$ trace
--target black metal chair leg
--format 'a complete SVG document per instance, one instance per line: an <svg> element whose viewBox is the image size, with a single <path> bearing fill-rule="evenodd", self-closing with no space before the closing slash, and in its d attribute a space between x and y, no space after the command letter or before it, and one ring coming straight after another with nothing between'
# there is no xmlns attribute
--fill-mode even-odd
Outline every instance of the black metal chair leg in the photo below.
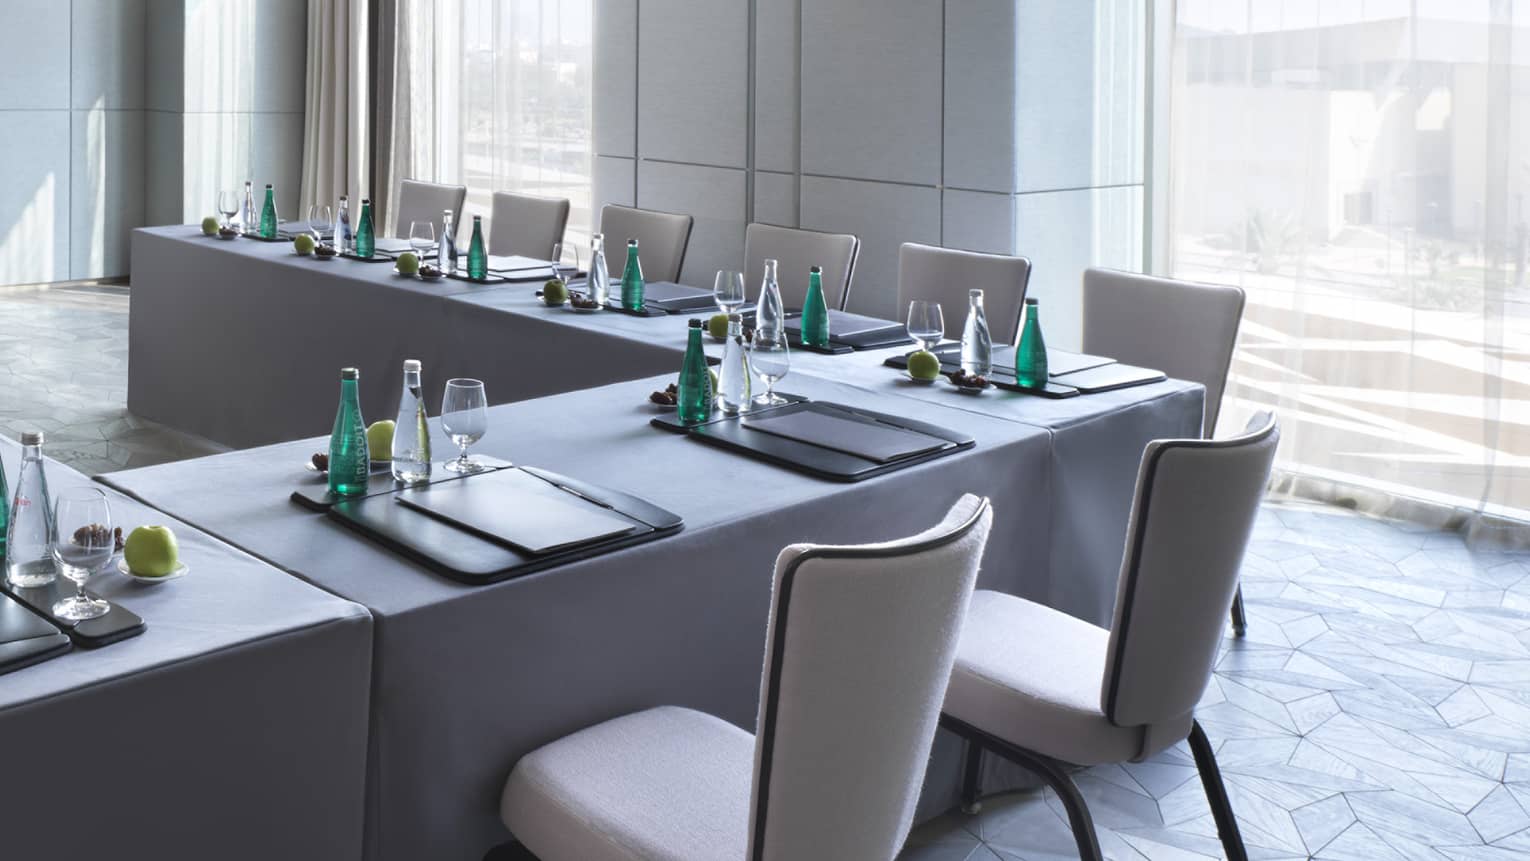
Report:
<svg viewBox="0 0 1530 861"><path fill-rule="evenodd" d="M1231 609L1232 626L1235 636L1242 637L1246 634L1247 623L1242 594L1241 585L1236 590Z"/></svg>
<svg viewBox="0 0 1530 861"><path fill-rule="evenodd" d="M1196 721L1192 725L1188 739L1226 856L1231 861L1247 861L1248 857L1212 747L1200 724Z"/></svg>
<svg viewBox="0 0 1530 861"><path fill-rule="evenodd" d="M970 816L980 812L982 807L980 793L980 772L982 748L976 740L968 738L966 742L966 753L964 760L961 794L962 811Z"/></svg>

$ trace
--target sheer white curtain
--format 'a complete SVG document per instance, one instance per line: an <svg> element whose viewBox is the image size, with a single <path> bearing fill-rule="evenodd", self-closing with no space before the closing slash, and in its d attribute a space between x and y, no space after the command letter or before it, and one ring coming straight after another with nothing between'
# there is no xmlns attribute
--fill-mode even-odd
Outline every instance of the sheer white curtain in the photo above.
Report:
<svg viewBox="0 0 1530 861"><path fill-rule="evenodd" d="M1514 0L1178 0L1175 11L1169 104L1169 269L1177 277L1242 285L1249 302L1223 421L1229 427L1255 406L1274 406L1285 420L1281 463L1292 487L1373 508L1433 513L1514 542L1524 542L1530 513L1530 219L1530 1Z"/></svg>
<svg viewBox="0 0 1530 861"><path fill-rule="evenodd" d="M341 194L360 195L367 178L367 154L366 125L368 97L368 0L310 0L308 8L308 28L303 156L299 211L288 217L302 220L308 207L316 203L333 205Z"/></svg>

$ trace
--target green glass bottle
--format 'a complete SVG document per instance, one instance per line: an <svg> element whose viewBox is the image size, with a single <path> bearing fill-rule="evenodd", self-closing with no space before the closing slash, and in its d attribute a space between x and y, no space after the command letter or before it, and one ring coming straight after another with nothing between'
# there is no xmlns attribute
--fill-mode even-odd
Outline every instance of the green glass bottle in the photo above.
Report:
<svg viewBox="0 0 1530 861"><path fill-rule="evenodd" d="M272 239L277 238L278 222L278 217L274 197L274 190L272 184L267 183L265 187L265 196L259 224L259 230L261 238Z"/></svg>
<svg viewBox="0 0 1530 861"><path fill-rule="evenodd" d="M627 257L621 283L621 306L627 310L640 312L644 310L645 284L639 260L639 244L637 239L628 239Z"/></svg>
<svg viewBox="0 0 1530 861"><path fill-rule="evenodd" d="M827 304L822 285L821 267L815 265L810 269L808 289L804 304L801 321L802 342L806 345L825 348L829 347L830 334Z"/></svg>
<svg viewBox="0 0 1530 861"><path fill-rule="evenodd" d="M713 404L713 396L710 371L708 367L702 341L702 320L693 318L689 323L688 340L678 384L677 413L681 422L692 423L704 421L710 416Z"/></svg>
<svg viewBox="0 0 1530 861"><path fill-rule="evenodd" d="M488 257L481 227L481 216L475 215L473 219L473 230L467 256L467 271L470 278L477 280L483 280L487 278L488 272Z"/></svg>
<svg viewBox="0 0 1530 861"><path fill-rule="evenodd" d="M10 496L7 486L4 471L3 461L0 461L0 576L3 576L4 568L6 534L8 525L9 505Z"/></svg>
<svg viewBox="0 0 1530 861"><path fill-rule="evenodd" d="M343 496L362 494L367 490L370 471L370 461L366 429L359 402L359 371L355 368L344 368L341 372L341 397L329 445L328 486L332 493Z"/></svg>
<svg viewBox="0 0 1530 861"><path fill-rule="evenodd" d="M1016 378L1019 385L1030 388L1043 388L1049 382L1047 352L1039 320L1038 303L1035 298L1026 298L1025 303L1025 313L1020 342L1016 351Z"/></svg>
<svg viewBox="0 0 1530 861"><path fill-rule="evenodd" d="M368 260L375 254L375 232L371 205L369 199L363 199L360 213L356 229L354 233L354 256Z"/></svg>

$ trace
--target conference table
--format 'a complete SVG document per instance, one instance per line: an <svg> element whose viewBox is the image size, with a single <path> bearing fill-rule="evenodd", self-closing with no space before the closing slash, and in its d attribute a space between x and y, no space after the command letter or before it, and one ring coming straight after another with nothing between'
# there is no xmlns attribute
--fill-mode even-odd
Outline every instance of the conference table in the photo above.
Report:
<svg viewBox="0 0 1530 861"><path fill-rule="evenodd" d="M357 857L361 850L373 627L366 608L307 584L180 521L107 489L113 520L127 532L138 525L165 524L174 529L188 574L172 582L142 585L112 570L94 576L87 588L144 618L147 628L135 637L93 649L80 648L0 677L0 737L5 740L0 797L0 856L13 859L154 857L168 859L329 859ZM99 484L51 460L46 468L52 493ZM20 446L0 438L0 455L15 478Z"/></svg>

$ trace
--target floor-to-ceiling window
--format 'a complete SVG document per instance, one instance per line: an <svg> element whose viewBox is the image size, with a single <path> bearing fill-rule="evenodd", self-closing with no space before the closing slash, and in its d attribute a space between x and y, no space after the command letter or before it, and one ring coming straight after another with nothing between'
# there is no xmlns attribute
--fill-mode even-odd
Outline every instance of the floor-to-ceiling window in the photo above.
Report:
<svg viewBox="0 0 1530 861"><path fill-rule="evenodd" d="M1243 286L1248 303L1222 430L1254 406L1275 406L1285 421L1282 462L1291 471L1464 508L1530 518L1530 207L1530 2L1507 0L1178 0L1174 13L1168 101L1156 114L1169 124L1168 225L1158 233L1171 275Z"/></svg>

